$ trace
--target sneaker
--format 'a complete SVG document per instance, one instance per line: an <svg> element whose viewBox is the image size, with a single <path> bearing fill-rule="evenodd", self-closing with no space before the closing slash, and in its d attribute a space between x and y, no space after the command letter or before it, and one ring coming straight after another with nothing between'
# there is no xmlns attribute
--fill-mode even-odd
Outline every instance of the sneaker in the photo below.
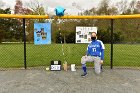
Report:
<svg viewBox="0 0 140 93"><path fill-rule="evenodd" d="M103 69L103 65L101 65L101 71Z"/></svg>
<svg viewBox="0 0 140 93"><path fill-rule="evenodd" d="M87 75L87 71L86 73L84 73L80 76L85 77Z"/></svg>

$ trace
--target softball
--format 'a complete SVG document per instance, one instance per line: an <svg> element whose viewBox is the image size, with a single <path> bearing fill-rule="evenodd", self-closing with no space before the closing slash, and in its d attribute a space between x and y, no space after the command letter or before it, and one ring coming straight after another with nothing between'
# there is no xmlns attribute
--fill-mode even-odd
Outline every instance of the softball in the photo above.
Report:
<svg viewBox="0 0 140 93"><path fill-rule="evenodd" d="M46 69L48 72L49 68L49 67L47 67Z"/></svg>

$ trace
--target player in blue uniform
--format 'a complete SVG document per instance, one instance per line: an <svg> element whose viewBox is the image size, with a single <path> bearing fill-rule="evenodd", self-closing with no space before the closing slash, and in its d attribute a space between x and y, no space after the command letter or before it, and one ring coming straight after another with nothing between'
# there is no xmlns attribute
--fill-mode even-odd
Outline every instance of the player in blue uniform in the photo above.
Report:
<svg viewBox="0 0 140 93"><path fill-rule="evenodd" d="M101 72L101 64L103 64L104 56L104 51L105 47L102 41L96 39L97 37L95 32L94 31L91 35L91 38L92 42L88 45L87 50L87 51L86 55L81 58L81 62L83 71L84 73L80 76L86 76L87 74L86 62L94 62L94 66L95 72L96 74L100 74Z"/></svg>

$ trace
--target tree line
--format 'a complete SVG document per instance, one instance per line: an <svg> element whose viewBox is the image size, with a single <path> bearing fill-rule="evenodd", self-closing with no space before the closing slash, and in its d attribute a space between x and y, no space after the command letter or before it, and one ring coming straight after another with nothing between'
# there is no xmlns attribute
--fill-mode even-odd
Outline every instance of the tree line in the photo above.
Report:
<svg viewBox="0 0 140 93"><path fill-rule="evenodd" d="M52 42L55 43L60 43L60 39L65 43L75 43L75 34L76 26L94 26L98 27L98 39L100 39L105 43L110 43L111 28L110 21L109 19L61 19L47 20L49 19L26 19L26 29L27 41L29 42L33 42L34 21L35 22L51 22L52 24ZM115 3L111 3L110 0L101 0L98 6L98 7L94 6L91 9L80 12L78 15L122 15L135 14L139 14L140 12L140 1L132 0L132 1L128 3L128 0L123 0ZM131 43L140 42L140 22L139 24L140 19L118 19L114 20L114 30L113 37L114 43L118 43L129 42ZM22 42L23 40L22 21L22 19L10 19L1 18L0 21L1 24L0 28L0 42ZM28 8L24 8L23 4L21 0L16 0L16 3L14 7L14 14L24 14L29 15L27 14L34 15L43 15L47 14L44 7L38 2L37 1L28 3ZM7 9L0 8L0 13L3 14L11 14L12 10L9 8L5 8Z"/></svg>

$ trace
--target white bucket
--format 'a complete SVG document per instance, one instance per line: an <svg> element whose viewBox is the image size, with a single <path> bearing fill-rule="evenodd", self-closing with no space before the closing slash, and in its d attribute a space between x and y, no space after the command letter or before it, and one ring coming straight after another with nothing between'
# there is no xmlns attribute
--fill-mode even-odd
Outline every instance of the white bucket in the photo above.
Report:
<svg viewBox="0 0 140 93"><path fill-rule="evenodd" d="M75 64L71 64L71 71L76 71L75 66Z"/></svg>

